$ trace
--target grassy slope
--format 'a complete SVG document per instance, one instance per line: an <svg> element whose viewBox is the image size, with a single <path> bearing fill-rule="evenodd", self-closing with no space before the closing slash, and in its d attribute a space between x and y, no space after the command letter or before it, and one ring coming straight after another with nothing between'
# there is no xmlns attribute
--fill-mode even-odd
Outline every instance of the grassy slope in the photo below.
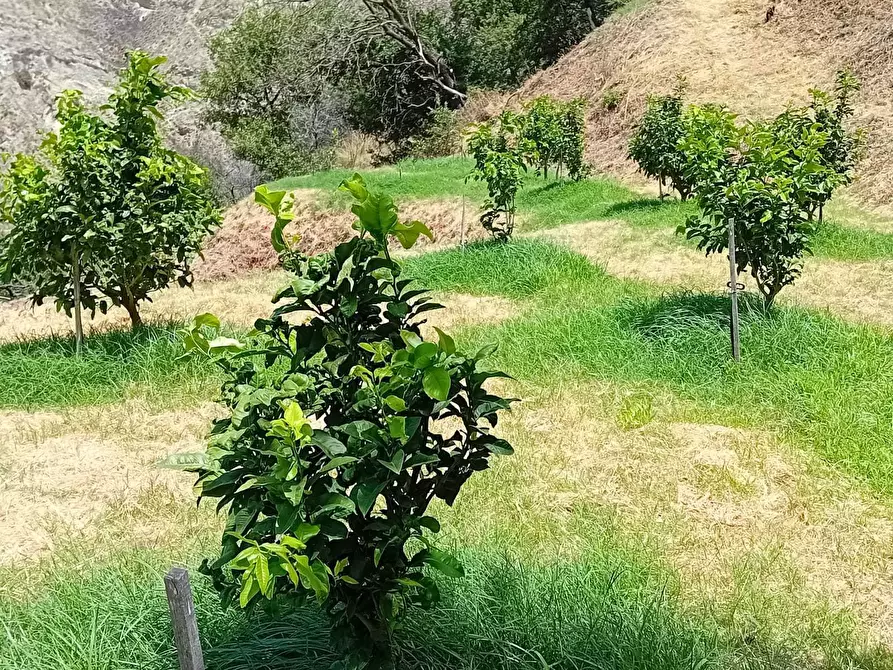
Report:
<svg viewBox="0 0 893 670"><path fill-rule="evenodd" d="M698 210L694 204L643 196L611 178L599 177L576 183L546 182L531 175L518 199L518 211L523 222L522 230L530 231L574 223L608 219L623 220L631 226L649 228L662 227L674 230ZM465 196L475 202L482 202L486 194L482 184L465 180L471 169L471 162L463 157L420 161L407 161L400 167L363 172L373 187L387 192L398 200L402 198L429 198ZM893 258L893 234L848 226L844 220L836 220L831 216L815 240L812 253L818 257L846 261L860 261ZM343 169L275 181L271 186L281 188L315 188L331 193L350 172ZM839 208L833 213L846 216L846 211ZM693 244L679 237L679 244ZM341 202L336 194L332 202Z"/></svg>
<svg viewBox="0 0 893 670"><path fill-rule="evenodd" d="M545 387L593 377L670 400L659 412L682 420L748 425L779 431L888 494L893 487L893 430L893 345L888 335L803 310L781 309L769 318L754 311L744 318L744 364L728 364L723 301L707 296L662 296L654 286L612 278L574 252L541 242L521 241L508 246L481 245L409 258L406 271L432 289L509 297L526 306L517 317L498 326L472 328L459 336L467 344L493 339L500 343L499 363L525 383ZM654 548L604 509L580 508L567 523L582 540L573 558L541 553L542 542L560 547L564 538L552 520L528 508L501 515L488 546L465 547L481 523L478 508L449 511L445 542L460 549L470 574L465 581L444 583L444 602L432 612L415 612L400 637L404 668L817 668L890 667L889 653L866 645L844 612L773 610L763 596L739 602L695 605L681 596L678 576ZM84 544L71 556L57 554L52 563L0 569L0 670L104 670L125 667L172 670L174 666L159 575L172 556L162 551L121 552L100 565L83 564L92 550ZM153 394L185 403L190 394L207 394L214 380L210 371L177 361L167 328L136 336L113 334L91 341L91 358L75 362L63 342L5 345L0 354L0 394L10 407L107 402L127 393ZM197 601L211 669L328 667L323 626L313 612L297 612L282 620L224 612L202 580L197 579ZM613 182L596 180L579 185L529 189L523 199L531 229L608 216L644 226L672 225L690 206L646 200ZM399 197L436 197L461 184L467 167L461 160L425 163L401 175L394 170L372 173L369 180ZM520 485L505 468L475 479L469 493L495 509L504 509L505 494ZM296 180L288 185L331 188L342 176L329 173ZM742 631L721 616L724 607L740 609L756 628ZM38 393L32 388L36 373L54 381ZM533 544L524 523L533 524L540 540ZM480 197L480 185L468 185L469 197Z"/></svg>

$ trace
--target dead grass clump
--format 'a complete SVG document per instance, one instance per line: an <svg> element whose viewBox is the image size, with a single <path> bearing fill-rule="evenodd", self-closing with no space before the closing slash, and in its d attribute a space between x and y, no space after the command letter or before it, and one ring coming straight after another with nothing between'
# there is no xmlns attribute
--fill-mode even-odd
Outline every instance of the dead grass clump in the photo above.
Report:
<svg viewBox="0 0 893 670"><path fill-rule="evenodd" d="M228 209L222 227L207 243L202 259L195 266L196 277L203 280L219 280L242 276L254 270L269 270L277 267L278 259L270 244L272 216L249 198ZM462 199L420 200L401 203L401 216L407 220L416 219L423 221L434 233L435 243L422 238L413 250L420 251L457 244L463 239L480 239L486 233L476 222L476 211L473 204L463 203ZM287 231L301 235L300 249L305 253L313 255L328 251L356 234L352 227L356 217L346 209L326 209L318 203L319 192L306 189L295 191L295 221Z"/></svg>
<svg viewBox="0 0 893 670"><path fill-rule="evenodd" d="M123 546L170 546L202 536L217 526L206 511L195 511L191 474L157 467L159 461L170 454L203 451L204 435L216 409L212 404L186 411L154 413L141 402L130 402L120 405L38 414L0 412L0 454L3 464L0 474L0 564L36 556L71 541L86 540L110 551Z"/></svg>
<svg viewBox="0 0 893 670"><path fill-rule="evenodd" d="M489 508L505 513L505 500L517 507L517 518L534 538L540 533L544 550L573 551L575 533L580 532L581 508L612 513L625 533L645 543L656 543L672 564L682 571L682 585L690 599L750 620L748 625L774 624L791 617L790 628L810 625L806 610L848 609L872 637L889 645L893 640L893 559L888 548L893 538L893 507L811 455L786 447L771 433L672 420L681 413L670 398L655 397L657 419L642 428L623 431L617 419L623 393L605 386L587 384L558 390L512 389L512 394L527 398L500 427L518 452L517 458L501 460L487 488L500 491L497 497L474 488L474 522L481 533L488 533Z"/></svg>

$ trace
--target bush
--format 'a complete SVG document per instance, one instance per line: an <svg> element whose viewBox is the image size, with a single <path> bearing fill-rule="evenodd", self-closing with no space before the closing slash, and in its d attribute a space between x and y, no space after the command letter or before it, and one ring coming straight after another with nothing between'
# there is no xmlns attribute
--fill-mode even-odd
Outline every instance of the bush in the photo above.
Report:
<svg viewBox="0 0 893 670"><path fill-rule="evenodd" d="M510 240L515 226L516 196L523 182L523 175L527 168L524 158L532 154L533 149L529 140L525 140L521 131L523 118L511 112L504 112L496 121L479 125L468 138L468 149L476 164L471 175L474 180L487 182L488 198L484 205L484 212L480 219L483 226L497 241L504 242Z"/></svg>
<svg viewBox="0 0 893 670"><path fill-rule="evenodd" d="M528 146L528 152L525 158L530 167L536 167L544 179L548 177L550 167L554 167L556 177L560 176L562 168L566 166L572 179L577 180L582 179L587 171L583 156L585 148L585 100L580 97L564 104L548 95L536 98L525 106L525 114L520 118L522 135Z"/></svg>
<svg viewBox="0 0 893 670"><path fill-rule="evenodd" d="M735 116L722 107L691 108L686 116L686 135L680 146L688 158L687 176L696 184L695 193L702 216L691 217L682 227L688 238L697 240L698 248L709 254L726 251L730 222L735 228L738 272L750 271L768 309L784 286L793 284L800 275L803 255L810 250L810 241L818 227L813 217L815 181L819 178L832 189L841 179L822 162L821 152L828 136L815 125L804 129L802 134L792 137L786 113L769 122L753 121L742 127L736 125Z"/></svg>
<svg viewBox="0 0 893 670"><path fill-rule="evenodd" d="M485 4L475 0L451 0L449 15L442 30L443 51L447 54L456 70L469 85L490 89L509 90L517 87L534 72L555 62L602 22L619 3L612 0L567 0L561 3L550 0L496 0Z"/></svg>
<svg viewBox="0 0 893 670"><path fill-rule="evenodd" d="M461 132L457 113L453 110L443 107L438 107L432 114L427 127L422 137L413 143L412 154L413 158L434 158L450 156L455 154L459 151L461 143Z"/></svg>
<svg viewBox="0 0 893 670"><path fill-rule="evenodd" d="M337 0L323 0L310 6L292 7L248 7L230 26L214 36L209 45L211 68L202 75L202 93L208 104L206 119L218 127L237 157L250 161L273 179L331 168L337 129L345 123L344 96L330 80L340 56L337 43L342 26L348 22Z"/></svg>
<svg viewBox="0 0 893 670"><path fill-rule="evenodd" d="M822 208L838 187L851 183L862 140L862 131L850 132L845 125L852 112L850 97L860 86L848 71L839 72L834 96L813 89L811 104L801 108L790 107L771 121L752 121L739 127L735 115L720 106L691 107L683 117L682 139L676 147L684 159L684 179L693 185L702 216L690 218L681 229L708 254L727 250L729 225L735 225L737 271L750 271L768 309L784 286L793 284L800 275L803 255L810 252L810 243L819 226Z"/></svg>
<svg viewBox="0 0 893 670"><path fill-rule="evenodd" d="M683 116L683 96L685 89L684 81L680 81L672 94L663 96L649 96L645 114L629 145L629 157L637 163L640 171L648 177L657 179L661 189L667 183L678 192L682 200L687 200L692 191L692 185L685 172L686 156L680 147L685 131Z"/></svg>
<svg viewBox="0 0 893 670"><path fill-rule="evenodd" d="M220 223L206 172L189 159L163 146L158 131L159 105L167 100L181 100L190 94L185 88L169 85L158 69L165 59L134 51L105 107L109 115L91 114L77 91L64 91L57 101L58 133L48 133L37 155L15 157L0 180L0 217L13 226L0 249L0 268L5 281L20 281L33 286L32 299L38 305L50 296L67 313L80 306L105 313L111 305L125 307L135 328L141 324L139 306L150 294L175 282L182 287L191 285L190 261L199 253L204 237Z"/></svg>
<svg viewBox="0 0 893 670"><path fill-rule="evenodd" d="M438 599L437 583L423 570L427 566L454 578L463 575L457 560L431 544L429 535L439 532L439 523L425 512L436 497L451 505L465 482L475 472L486 469L492 454L511 454L511 446L491 433L499 413L512 402L484 390L486 380L505 375L485 370L482 363L492 347L470 356L460 353L451 337L439 331L438 342L423 341L419 328L422 314L440 308L407 280L387 250L390 237L409 249L420 235L431 236L423 223L399 223L397 208L389 197L369 192L358 174L341 186L354 197L358 235L329 254L308 258L295 250L282 232L292 217L284 193L257 189L257 200L276 216L273 243L296 276L274 299L280 304L269 319L259 321L253 350L218 360L226 375L222 398L230 414L214 423L206 464L198 468L200 496L217 498L228 511L221 555L203 567L226 597L238 600L243 607L278 596L302 600L314 596L334 618L336 636L352 650L348 667L385 666L390 661L392 633L400 615L411 605L428 606ZM206 314L185 333L187 349L211 355L240 346L237 342L215 336L218 323ZM290 322L289 315L307 313L310 320Z"/></svg>

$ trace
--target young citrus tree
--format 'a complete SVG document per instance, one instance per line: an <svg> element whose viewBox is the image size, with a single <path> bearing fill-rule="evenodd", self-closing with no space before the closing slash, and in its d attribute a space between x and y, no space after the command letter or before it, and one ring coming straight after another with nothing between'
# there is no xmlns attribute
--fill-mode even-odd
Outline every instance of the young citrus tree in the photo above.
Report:
<svg viewBox="0 0 893 670"><path fill-rule="evenodd" d="M519 118L522 136L527 144L525 159L530 167L534 167L544 179L548 178L550 167L554 167L556 177L560 176L563 167L567 167L569 176L574 180L580 180L586 175L587 167L584 162L585 138L585 100L580 98L564 103L547 95L536 98L525 106L525 111Z"/></svg>
<svg viewBox="0 0 893 670"><path fill-rule="evenodd" d="M682 200L687 200L691 193L692 186L685 172L686 158L680 146L685 130L683 119L683 97L685 89L684 81L680 81L672 93L664 96L649 96L646 111L638 128L631 139L629 147L629 157L637 163L641 172L650 178L657 179L663 197L663 188L667 183L678 192Z"/></svg>
<svg viewBox="0 0 893 670"><path fill-rule="evenodd" d="M531 141L525 138L522 132L523 117L506 111L495 121L479 125L471 134L468 140L468 149L476 164L470 177L487 183L489 199L484 203L484 212L480 219L483 226L497 241L504 242L510 240L515 226L516 200L517 193L523 183L523 175L527 168L524 158L534 151Z"/></svg>
<svg viewBox="0 0 893 670"><path fill-rule="evenodd" d="M832 196L836 188L852 183L864 140L864 134L861 129L853 130L849 127L854 111L852 100L853 95L860 90L860 83L849 69L838 71L834 92L830 94L818 89L810 90L812 99L809 105L801 108L790 108L776 120L781 129L791 135L793 141L813 126L817 126L827 137L820 153L822 165L828 169L824 172L818 173L813 179L812 211L818 213L819 222L823 221L823 209Z"/></svg>
<svg viewBox="0 0 893 670"><path fill-rule="evenodd" d="M511 445L491 433L500 413L512 403L484 388L487 380L505 376L484 366L491 346L471 355L461 352L450 337L439 330L437 341L425 341L420 329L425 313L440 308L403 275L387 246L393 238L407 249L430 231L420 222L401 223L393 199L370 191L358 174L341 185L354 199L357 236L328 253L308 258L295 249L282 232L292 218L286 193L257 189L257 201L277 216L272 239L293 279L274 299L278 305L270 318L258 321L252 349L216 359L227 376L222 390L227 416L215 422L205 464L197 468L200 497L220 499L218 508L228 510L221 555L203 566L223 594L246 607L271 598L314 599L323 604L333 619L335 639L349 652L345 667L391 667L393 651L391 640L403 612L413 605L428 606L438 600L438 588L426 567L455 578L464 574L458 561L430 542L441 526L427 511L436 498L452 504L470 475L486 469L492 456L512 454ZM185 333L187 348L211 357L238 344L216 336L217 321L205 314Z"/></svg>
<svg viewBox="0 0 893 670"><path fill-rule="evenodd" d="M729 226L734 226L737 270L751 274L767 308L771 307L780 291L795 282L801 272L803 256L810 251L810 242L817 229L814 213L815 182L821 179L832 189L842 181L840 175L823 163L822 153L829 136L814 123L795 135L789 132L790 121L786 113L769 122L755 121L739 126L734 115L720 106L691 107L685 118L686 132L680 146L687 157L686 177L695 185L695 196L702 215L690 217L681 230L709 255L728 249Z"/></svg>
<svg viewBox="0 0 893 670"><path fill-rule="evenodd" d="M98 114L87 109L78 91L65 91L55 106L59 131L47 134L37 155L12 157L6 170L0 177L0 217L12 227L0 246L0 270L5 281L16 281L32 286L32 299L37 305L50 298L69 314L76 308L105 312L113 305L125 308L135 328L142 324L138 306L154 292L175 282L184 287L191 284L190 262L199 252L203 239L220 223L206 172L189 159L164 147L157 128L161 102L186 98L189 90L168 84L159 68L166 59L133 51L108 102Z"/></svg>

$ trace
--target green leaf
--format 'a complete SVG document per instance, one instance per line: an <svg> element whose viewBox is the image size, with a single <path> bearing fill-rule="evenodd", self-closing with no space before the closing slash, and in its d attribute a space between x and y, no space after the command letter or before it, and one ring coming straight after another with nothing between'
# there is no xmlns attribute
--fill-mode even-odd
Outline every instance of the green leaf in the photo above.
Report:
<svg viewBox="0 0 893 670"><path fill-rule="evenodd" d="M346 452L347 448L341 441L333 437L327 432L320 430L314 430L311 439L311 443L321 449L329 458L333 458L338 455Z"/></svg>
<svg viewBox="0 0 893 670"><path fill-rule="evenodd" d="M314 519L332 512L346 515L355 511L355 504L349 497L336 493L331 493L322 497L319 507L314 511L313 515Z"/></svg>
<svg viewBox="0 0 893 670"><path fill-rule="evenodd" d="M359 459L349 456L341 456L332 459L325 465L320 468L320 473L325 473L340 467L356 462Z"/></svg>
<svg viewBox="0 0 893 670"><path fill-rule="evenodd" d="M402 470L405 457L405 452L401 449L396 452L393 457L389 460L378 459L378 462L394 473L399 474Z"/></svg>
<svg viewBox="0 0 893 670"><path fill-rule="evenodd" d="M389 433L391 437L398 439L406 438L406 418L402 416L392 416L386 418L389 429Z"/></svg>
<svg viewBox="0 0 893 670"><path fill-rule="evenodd" d="M406 410L406 404L403 399L393 395L389 395L384 399L384 403L393 410L397 412L402 412Z"/></svg>
<svg viewBox="0 0 893 670"><path fill-rule="evenodd" d="M449 355L455 354L457 349L455 342L451 337L435 326L434 330L437 332L439 340L439 346L443 351Z"/></svg>
<svg viewBox="0 0 893 670"><path fill-rule="evenodd" d="M423 387L426 394L434 400L444 401L448 400L451 383L451 379L449 373L444 369L440 367L432 367L425 371L423 379Z"/></svg>
<svg viewBox="0 0 893 670"><path fill-rule="evenodd" d="M465 576L463 567L456 558L434 547L430 547L420 553L423 555L422 562L436 569L446 576L453 578L461 578Z"/></svg>
<svg viewBox="0 0 893 670"><path fill-rule="evenodd" d="M207 327L216 331L221 328L221 323L218 317L211 313L204 313L194 317L193 324L194 328Z"/></svg>
<svg viewBox="0 0 893 670"><path fill-rule="evenodd" d="M355 486L351 494L352 498L355 500L357 507L363 516L367 516L374 505L375 501L387 484L384 482L363 482Z"/></svg>
<svg viewBox="0 0 893 670"><path fill-rule="evenodd" d="M439 533L441 529L440 524L436 518L429 516L425 516L419 519L419 524L423 527L429 530L434 533Z"/></svg>

